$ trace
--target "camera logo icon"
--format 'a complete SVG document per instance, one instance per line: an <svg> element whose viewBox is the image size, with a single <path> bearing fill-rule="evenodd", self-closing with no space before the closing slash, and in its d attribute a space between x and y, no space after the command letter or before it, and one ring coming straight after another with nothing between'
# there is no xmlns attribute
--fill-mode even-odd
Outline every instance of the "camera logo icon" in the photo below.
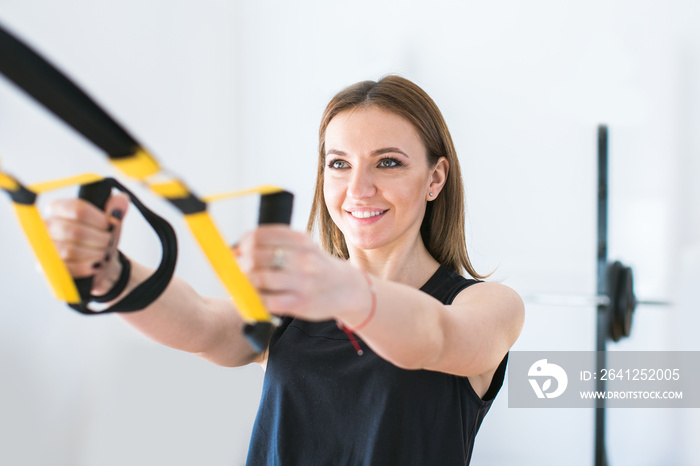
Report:
<svg viewBox="0 0 700 466"><path fill-rule="evenodd" d="M568 384L568 378L566 373L562 367L553 363L548 363L547 359L542 359L535 362L530 368L528 372L529 381L537 397L541 399L546 398L556 398L563 394ZM557 381L553 390L552 388L552 380Z"/></svg>

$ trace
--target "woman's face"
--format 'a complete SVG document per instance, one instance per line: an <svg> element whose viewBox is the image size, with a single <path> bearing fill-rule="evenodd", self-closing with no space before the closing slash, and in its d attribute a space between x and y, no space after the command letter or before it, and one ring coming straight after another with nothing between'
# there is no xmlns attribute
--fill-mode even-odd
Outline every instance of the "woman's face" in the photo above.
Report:
<svg viewBox="0 0 700 466"><path fill-rule="evenodd" d="M348 246L368 250L415 241L419 234L434 170L428 165L426 149L413 125L397 114L374 107L354 109L339 113L330 122L325 133L325 149L324 194L328 210L333 220L344 235Z"/></svg>

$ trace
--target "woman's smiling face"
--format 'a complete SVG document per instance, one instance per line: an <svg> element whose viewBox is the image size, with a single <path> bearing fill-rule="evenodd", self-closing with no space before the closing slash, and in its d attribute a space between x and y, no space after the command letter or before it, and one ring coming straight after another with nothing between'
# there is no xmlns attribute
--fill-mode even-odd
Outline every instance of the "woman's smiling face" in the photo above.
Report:
<svg viewBox="0 0 700 466"><path fill-rule="evenodd" d="M332 219L343 233L348 246L368 250L415 241L420 234L420 227L425 213L433 170L428 164L426 149L414 126L398 114L371 106L357 108L339 113L329 122L325 135L325 148L324 193L326 204Z"/></svg>

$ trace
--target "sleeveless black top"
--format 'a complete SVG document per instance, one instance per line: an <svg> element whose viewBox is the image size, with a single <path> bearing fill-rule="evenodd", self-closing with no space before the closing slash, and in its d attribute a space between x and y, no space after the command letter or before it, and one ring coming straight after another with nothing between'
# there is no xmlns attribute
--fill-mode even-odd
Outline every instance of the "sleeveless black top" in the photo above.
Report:
<svg viewBox="0 0 700 466"><path fill-rule="evenodd" d="M359 339L364 355L358 356L345 333L338 328L335 321L309 322L285 317L272 338L260 405L252 435L247 464L251 466L269 465L320 466L420 465L463 466L469 463L476 434L503 382L507 356L502 361L484 398L480 399L471 386L467 378L434 371L401 369L379 357ZM464 278L442 265L421 289L448 305L458 293L478 281Z"/></svg>

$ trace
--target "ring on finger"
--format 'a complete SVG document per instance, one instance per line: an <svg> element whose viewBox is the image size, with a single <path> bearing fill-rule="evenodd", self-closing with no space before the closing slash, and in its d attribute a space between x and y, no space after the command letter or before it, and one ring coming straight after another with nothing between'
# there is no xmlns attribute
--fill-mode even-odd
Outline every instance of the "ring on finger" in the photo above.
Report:
<svg viewBox="0 0 700 466"><path fill-rule="evenodd" d="M275 247L273 251L273 257L271 267L274 269L282 269L285 265L286 262L285 257L285 250L281 247Z"/></svg>

